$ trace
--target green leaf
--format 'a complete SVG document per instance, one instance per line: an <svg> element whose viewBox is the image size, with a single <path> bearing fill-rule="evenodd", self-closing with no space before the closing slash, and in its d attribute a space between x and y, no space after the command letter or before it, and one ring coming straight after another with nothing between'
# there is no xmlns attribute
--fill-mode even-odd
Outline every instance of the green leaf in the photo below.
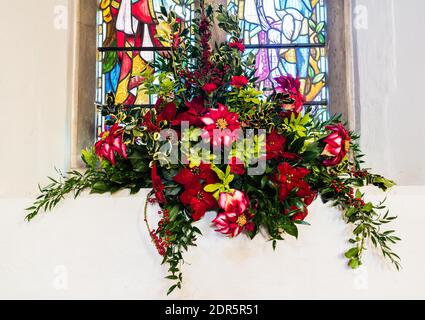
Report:
<svg viewBox="0 0 425 320"><path fill-rule="evenodd" d="M359 253L359 249L357 248L353 248L349 250L345 253L345 257L349 259L351 259L357 257Z"/></svg>
<svg viewBox="0 0 425 320"><path fill-rule="evenodd" d="M360 260L356 259L351 259L348 264L352 269L358 269L361 265L361 264Z"/></svg>
<svg viewBox="0 0 425 320"><path fill-rule="evenodd" d="M102 194L108 192L110 188L109 187L106 183L102 181L97 181L92 187L91 193L98 194Z"/></svg>
<svg viewBox="0 0 425 320"><path fill-rule="evenodd" d="M308 74L310 78L314 78L315 76L315 72L314 70L310 65L308 69Z"/></svg>
<svg viewBox="0 0 425 320"><path fill-rule="evenodd" d="M316 32L319 33L323 30L324 30L326 24L324 23L326 22L322 22L318 24L316 28Z"/></svg>
<svg viewBox="0 0 425 320"><path fill-rule="evenodd" d="M167 294L168 295L169 295L177 288L177 284L172 286L171 286L168 291Z"/></svg>
<svg viewBox="0 0 425 320"><path fill-rule="evenodd" d="M282 227L286 233L296 238L298 238L298 229L296 225L292 223L290 224L284 224Z"/></svg>
<svg viewBox="0 0 425 320"><path fill-rule="evenodd" d="M372 203L368 203L363 207L363 211L370 213L373 209L374 208Z"/></svg>
<svg viewBox="0 0 425 320"><path fill-rule="evenodd" d="M313 79L313 84L317 84L323 81L324 81L325 77L325 73L320 73L316 75Z"/></svg>
<svg viewBox="0 0 425 320"><path fill-rule="evenodd" d="M204 189L204 191L208 192L209 193L213 193L220 189L222 185L220 184L209 184L211 185L207 185Z"/></svg>
<svg viewBox="0 0 425 320"><path fill-rule="evenodd" d="M347 218L349 218L358 212L357 208L353 207L351 207L351 208L347 210L346 214L345 214Z"/></svg>
<svg viewBox="0 0 425 320"><path fill-rule="evenodd" d="M102 69L102 73L105 74L110 73L115 67L117 63L118 59L117 52L115 51L110 51L106 52L103 60Z"/></svg>

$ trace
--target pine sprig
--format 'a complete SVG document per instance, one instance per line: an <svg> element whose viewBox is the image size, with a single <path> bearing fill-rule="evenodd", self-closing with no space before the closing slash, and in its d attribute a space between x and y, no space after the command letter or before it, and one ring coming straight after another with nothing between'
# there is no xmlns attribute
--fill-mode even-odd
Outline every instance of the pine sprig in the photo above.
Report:
<svg viewBox="0 0 425 320"><path fill-rule="evenodd" d="M51 183L42 189L39 185L40 194L32 206L26 209L30 213L26 216L26 220L29 222L35 218L41 211L47 212L52 211L68 194L73 193L75 199L87 188L91 187L93 178L93 171L86 171L84 174L74 170L65 175L58 171L60 178L56 179L49 177Z"/></svg>

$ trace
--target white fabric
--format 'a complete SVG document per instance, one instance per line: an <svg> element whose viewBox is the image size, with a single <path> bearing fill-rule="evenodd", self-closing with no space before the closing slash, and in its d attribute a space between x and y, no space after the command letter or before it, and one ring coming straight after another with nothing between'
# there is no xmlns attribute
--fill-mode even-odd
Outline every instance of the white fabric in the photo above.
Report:
<svg viewBox="0 0 425 320"><path fill-rule="evenodd" d="M132 16L132 13L131 0L123 0L119 9L118 15L117 18L116 29L125 33L129 35L135 35L136 32L138 27L139 21Z"/></svg>

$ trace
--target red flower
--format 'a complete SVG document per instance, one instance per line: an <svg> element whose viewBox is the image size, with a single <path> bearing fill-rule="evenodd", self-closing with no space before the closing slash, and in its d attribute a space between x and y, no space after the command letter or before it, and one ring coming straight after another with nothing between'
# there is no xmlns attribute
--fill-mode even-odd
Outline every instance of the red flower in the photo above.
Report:
<svg viewBox="0 0 425 320"><path fill-rule="evenodd" d="M239 88L245 86L249 83L248 79L244 76L233 76L231 80L231 86L237 87Z"/></svg>
<svg viewBox="0 0 425 320"><path fill-rule="evenodd" d="M158 113L157 118L157 122L158 124L162 122L162 121L166 121L169 123L173 120L174 120L176 116L177 110L176 104L174 102L168 103L163 107L161 107L162 102L162 99L159 99L156 105L155 104L155 109L156 109ZM160 100L161 102L159 103L158 103Z"/></svg>
<svg viewBox="0 0 425 320"><path fill-rule="evenodd" d="M209 83L205 84L202 88L202 90L208 94L210 94L217 90L218 86L214 83Z"/></svg>
<svg viewBox="0 0 425 320"><path fill-rule="evenodd" d="M166 199L164 193L164 185L163 185L161 177L158 175L156 163L152 167L151 172L153 188L156 198L159 204L164 204L166 203Z"/></svg>
<svg viewBox="0 0 425 320"><path fill-rule="evenodd" d="M327 126L326 129L332 131L332 132L328 137L324 139L326 145L322 154L323 155L330 158L322 162L327 167L339 165L343 160L346 156L349 150L351 139L348 132L342 124L335 125Z"/></svg>
<svg viewBox="0 0 425 320"><path fill-rule="evenodd" d="M238 40L234 40L229 43L229 47L235 49L236 49L243 53L244 52L246 48L244 44L242 39Z"/></svg>
<svg viewBox="0 0 425 320"><path fill-rule="evenodd" d="M192 209L192 218L196 221L200 220L205 214L209 210L211 210L217 207L217 202L211 193L204 192L203 185L198 181L185 186L185 191L181 194L180 199L182 203Z"/></svg>
<svg viewBox="0 0 425 320"><path fill-rule="evenodd" d="M292 206L289 210L285 210L285 215L289 215L290 213L294 213L291 218L295 221L304 221L305 219L308 215L308 208L306 207L302 210L296 206Z"/></svg>
<svg viewBox="0 0 425 320"><path fill-rule="evenodd" d="M245 166L243 162L239 159L233 156L230 162L231 173L238 175L243 175L245 172Z"/></svg>
<svg viewBox="0 0 425 320"><path fill-rule="evenodd" d="M279 86L275 89L279 92L288 93L295 93L299 92L301 85L301 84L298 77L295 79L292 75L288 75L286 76L282 76L275 79Z"/></svg>
<svg viewBox="0 0 425 320"><path fill-rule="evenodd" d="M278 158L282 158L295 160L300 158L298 155L290 153L284 151L287 140L284 136L280 135L275 131L274 130L271 134L267 135L266 145L267 155L267 160L270 160Z"/></svg>
<svg viewBox="0 0 425 320"><path fill-rule="evenodd" d="M219 203L220 207L225 212L220 214L212 221L217 227L216 231L231 237L237 237L244 229L250 232L254 231L254 223L250 221L253 217L252 215L246 212L249 205L249 200L243 192L239 191L235 191L232 193L220 193Z"/></svg>
<svg viewBox="0 0 425 320"><path fill-rule="evenodd" d="M205 114L207 110L205 107L204 103L204 99L201 97L196 97L198 98L194 98L191 102L186 102L186 106L188 109L187 111L182 113L177 116L176 120L173 121L173 125L179 125L184 121L189 122L189 125L199 126L203 126L202 125L201 117Z"/></svg>
<svg viewBox="0 0 425 320"><path fill-rule="evenodd" d="M204 128L207 132L203 134L203 138L207 138L214 139L214 145L221 144L221 141L224 141L225 146L229 147L237 137L238 132L235 132L240 128L240 124L238 120L238 115L235 113L229 112L228 108L222 104L218 104L219 108L217 109L211 109L210 112L203 117L201 119L205 126ZM218 141L215 139L217 137Z"/></svg>
<svg viewBox="0 0 425 320"><path fill-rule="evenodd" d="M306 98L300 93L301 84L298 77L296 79L289 75L286 76L282 76L275 79L279 86L278 86L275 91L286 94L289 94L290 98L294 100L294 103L291 105L284 105L283 107L284 111L289 112L293 112L296 114L302 113L304 103Z"/></svg>
<svg viewBox="0 0 425 320"><path fill-rule="evenodd" d="M100 135L100 139L95 145L96 153L100 159L104 158L111 162L114 166L116 164L115 157L115 153L116 153L123 158L127 160L126 146L123 142L123 130L118 124L114 124L109 130L104 132Z"/></svg>
<svg viewBox="0 0 425 320"><path fill-rule="evenodd" d="M210 165L206 164L202 164L198 167L192 168L184 168L174 177L174 181L186 187L198 182L202 181L206 184L213 184L217 182L217 177L216 173L212 170Z"/></svg>
<svg viewBox="0 0 425 320"><path fill-rule="evenodd" d="M146 127L147 131L150 132L158 132L161 130L160 127L152 122L152 113L150 109L145 115L143 119L142 126Z"/></svg>
<svg viewBox="0 0 425 320"><path fill-rule="evenodd" d="M291 193L292 191L296 190L300 193L296 195L301 197L306 196L310 193L310 188L307 183L303 179L311 172L304 168L296 168L285 162L278 165L278 173L272 178L278 183L279 189L279 195L280 201L285 201Z"/></svg>

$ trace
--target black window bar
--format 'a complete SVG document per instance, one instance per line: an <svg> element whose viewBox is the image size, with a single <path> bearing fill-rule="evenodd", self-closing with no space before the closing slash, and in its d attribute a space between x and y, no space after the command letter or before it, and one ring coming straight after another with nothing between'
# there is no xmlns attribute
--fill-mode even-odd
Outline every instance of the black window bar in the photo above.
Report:
<svg viewBox="0 0 425 320"><path fill-rule="evenodd" d="M311 44L305 43L307 44L249 44L245 45L246 49L306 49L321 48L325 48L328 46L324 43L316 44ZM130 52L134 51L145 52L152 52L171 51L172 47L154 47L98 47L98 51L102 53L105 52ZM323 100L321 101L311 101L303 103L306 106L328 106L328 100ZM122 105L126 107L153 108L155 106L152 104L145 104L141 105Z"/></svg>

